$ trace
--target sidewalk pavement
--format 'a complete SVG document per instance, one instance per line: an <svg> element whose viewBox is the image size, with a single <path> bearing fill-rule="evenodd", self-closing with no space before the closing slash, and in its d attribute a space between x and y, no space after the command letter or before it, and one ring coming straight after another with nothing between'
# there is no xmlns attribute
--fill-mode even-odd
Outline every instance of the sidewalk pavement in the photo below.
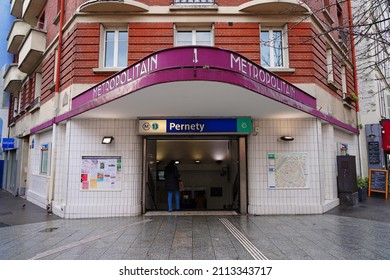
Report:
<svg viewBox="0 0 390 280"><path fill-rule="evenodd" d="M108 259L119 260L123 259L154 260L183 259L194 260L241 260L262 259L279 260L284 259L303 260L316 259L314 260L354 259L367 260L390 259L390 202L381 196L372 197L355 206L340 206L322 215L283 215L265 216L243 215L186 215L179 213L163 216L147 216L91 219L61 219L19 197L15 197L0 189L0 259L6 260L13 259L23 260L34 259L63 260Z"/></svg>

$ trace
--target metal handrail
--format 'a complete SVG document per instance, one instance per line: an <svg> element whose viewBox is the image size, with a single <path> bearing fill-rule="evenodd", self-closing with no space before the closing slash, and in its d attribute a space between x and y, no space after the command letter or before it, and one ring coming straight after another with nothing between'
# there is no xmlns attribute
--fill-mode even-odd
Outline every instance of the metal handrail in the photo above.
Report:
<svg viewBox="0 0 390 280"><path fill-rule="evenodd" d="M173 0L173 4L175 5L180 4L215 4L215 0Z"/></svg>

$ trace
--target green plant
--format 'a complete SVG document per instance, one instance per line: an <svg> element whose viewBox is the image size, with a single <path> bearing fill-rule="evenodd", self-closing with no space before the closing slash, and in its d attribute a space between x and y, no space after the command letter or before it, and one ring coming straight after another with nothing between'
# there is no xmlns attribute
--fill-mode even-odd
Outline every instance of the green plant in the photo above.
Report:
<svg viewBox="0 0 390 280"><path fill-rule="evenodd" d="M358 95L357 97L356 93L352 92L350 92L350 96L353 101L356 102L358 101Z"/></svg>
<svg viewBox="0 0 390 280"><path fill-rule="evenodd" d="M366 177L358 176L357 181L357 187L360 189L364 189L368 187L368 181L369 181L368 177Z"/></svg>

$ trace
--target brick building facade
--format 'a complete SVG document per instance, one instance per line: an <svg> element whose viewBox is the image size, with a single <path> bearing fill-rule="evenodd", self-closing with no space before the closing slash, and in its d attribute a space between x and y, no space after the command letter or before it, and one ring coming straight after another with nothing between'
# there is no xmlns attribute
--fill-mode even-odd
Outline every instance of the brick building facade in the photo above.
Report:
<svg viewBox="0 0 390 280"><path fill-rule="evenodd" d="M336 156L346 151L338 149L341 144L347 144L349 154L358 154L352 54L346 47L350 39L344 30L337 30L338 24L349 20L347 2L332 1L304 2L290 0L273 2L220 0L110 1L74 1L12 0L11 14L17 17L9 35L9 50L15 54L15 64L9 67L7 89L12 95L9 125L11 136L20 139L21 187L26 189L26 198L64 218L139 215L148 211L166 209L163 180L156 175L167 161L177 159L189 193L182 197L182 207L190 209L228 210L233 209L242 213L267 214L322 213L338 204L336 177ZM195 122L221 121L242 118L250 121L250 130L242 131L162 131L143 131L139 123L177 120ZM102 136L113 136L115 140L110 146L101 144ZM195 203L199 196L206 196L207 204L201 207ZM115 166L116 170L97 167L97 163ZM294 141L281 141L280 136L293 136ZM297 180L288 182L292 171ZM219 150L224 150L222 158L217 156ZM202 161L202 166L194 164L194 160Z"/></svg>

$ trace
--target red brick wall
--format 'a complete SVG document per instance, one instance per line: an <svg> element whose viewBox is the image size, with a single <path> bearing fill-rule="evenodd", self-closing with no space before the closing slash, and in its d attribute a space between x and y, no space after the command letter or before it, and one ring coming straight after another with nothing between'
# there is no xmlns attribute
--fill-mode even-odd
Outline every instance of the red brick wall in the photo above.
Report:
<svg viewBox="0 0 390 280"><path fill-rule="evenodd" d="M129 23L129 42L128 65L130 65L150 54L154 52L162 49L169 48L173 47L174 43L173 34L173 23Z"/></svg>
<svg viewBox="0 0 390 280"><path fill-rule="evenodd" d="M66 63L70 69L67 73L67 79L66 83L72 84L73 83L79 83L83 84L88 83L98 83L109 75L98 74L94 74L93 68L99 68L99 54L100 32L100 23L84 23L75 25L74 35L66 39L68 46L64 52L64 63Z"/></svg>
<svg viewBox="0 0 390 280"><path fill-rule="evenodd" d="M260 63L260 52L259 23L235 23L231 26L228 25L228 23L215 23L214 37L215 43L215 47L224 48L230 50L235 51L245 56L256 63Z"/></svg>
<svg viewBox="0 0 390 280"><path fill-rule="evenodd" d="M316 83L333 94L341 96L341 90L336 91L329 87L327 80L326 53L325 41L322 36L317 36L317 32L310 23L289 24L289 48L290 68L295 68L295 73L279 73L280 76L293 83ZM64 41L61 70L61 89L74 83L91 84L98 83L111 74L95 74L92 69L99 67L100 24L96 23L80 23L75 26L74 30L64 37ZM129 35L128 66L154 52L163 49L173 47L173 23L129 23ZM215 46L238 52L256 63L260 63L259 23L233 23L232 27L225 23L215 23ZM44 82L42 98L42 103L52 92L50 88L53 84L54 66L54 55L44 62L44 73L43 78ZM341 89L340 68L341 64L335 55L334 61L335 81L336 86ZM353 88L352 74L350 72L348 82L349 87Z"/></svg>
<svg viewBox="0 0 390 280"><path fill-rule="evenodd" d="M326 53L326 47L323 36L319 36L318 31L309 23L291 24L289 26L289 50L290 68L295 68L295 73L279 73L280 76L293 83L315 83L335 95L341 96L341 91L329 87L327 80ZM69 86L74 83L87 84L96 84L111 74L95 74L92 69L99 67L99 57L100 27L99 23L78 23L64 38L61 69L61 89ZM153 52L161 49L173 47L173 23L128 23L129 36L128 65L132 64ZM259 23L233 23L232 27L225 22L216 22L214 36L215 46L238 52L256 63L260 63ZM42 102L51 97L52 92L54 69L54 52L43 61L43 71ZM48 27L48 44L54 39L58 31L57 25L51 24L52 20L57 14L57 1L48 1L46 8ZM76 9L88 0L79 0L75 1L67 1L66 20L70 18ZM335 55L334 59L335 85L341 90L340 62ZM219 6L234 6L249 2L248 0L215 0ZM138 0L148 5L170 5L172 0ZM321 9L322 3L310 1L309 5L315 10L320 10L316 13L325 23L324 13ZM353 74L347 67L348 75L347 83L352 92L353 86ZM337 7L333 5L330 9L332 17L337 24ZM338 41L338 32L334 32L335 40ZM336 0L330 0L333 4Z"/></svg>
<svg viewBox="0 0 390 280"><path fill-rule="evenodd" d="M55 52L50 53L42 63L42 75L41 96L41 102L44 103L50 99L53 92L54 82L54 78Z"/></svg>
<svg viewBox="0 0 390 280"><path fill-rule="evenodd" d="M290 67L295 69L295 73L281 73L280 76L292 83L313 83L317 84L332 94L336 96L342 97L341 70L342 61L335 50L333 53L334 84L337 89L335 89L328 84L327 73L327 65L326 52L327 48L323 36L319 36L318 31L309 23L302 23L298 24L288 24L289 32L289 49ZM347 68L347 84L350 92L353 88L353 76L350 69Z"/></svg>
<svg viewBox="0 0 390 280"><path fill-rule="evenodd" d="M35 86L36 78L35 74L28 80L27 91L24 100L24 104L21 105L24 105L20 108L24 109L25 107L33 102L35 95Z"/></svg>
<svg viewBox="0 0 390 280"><path fill-rule="evenodd" d="M46 22L45 26L47 33L47 46L51 43L58 34L59 30L58 23L57 24L53 23L55 18L58 14L57 9L57 0L51 0L53 1L48 1L46 2L45 11L45 22Z"/></svg>

